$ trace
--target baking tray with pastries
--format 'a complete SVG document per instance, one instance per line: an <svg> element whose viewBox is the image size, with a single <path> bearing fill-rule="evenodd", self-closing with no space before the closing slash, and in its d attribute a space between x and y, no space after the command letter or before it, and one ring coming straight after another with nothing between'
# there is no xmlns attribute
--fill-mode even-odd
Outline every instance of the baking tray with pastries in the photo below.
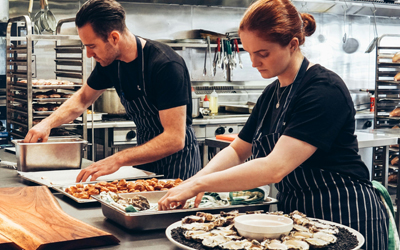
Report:
<svg viewBox="0 0 400 250"><path fill-rule="evenodd" d="M67 85L69 86L74 85L79 85L79 84L68 80L50 79L32 79L32 85L38 86L55 85ZM19 84L27 84L27 80L23 79L16 82Z"/></svg>
<svg viewBox="0 0 400 250"><path fill-rule="evenodd" d="M54 111L58 109L60 105L58 104L33 104L33 107L32 107L35 112Z"/></svg>
<svg viewBox="0 0 400 250"><path fill-rule="evenodd" d="M109 192L110 191L116 193L134 193L147 192L162 191L166 191L180 184L182 181L180 178L176 179L162 179L152 178L150 179L140 179L133 181L128 181L125 179L115 180L111 182L104 181L88 183L81 183L69 185L61 186L53 186L52 188L60 192L76 201L80 203L95 202L97 201L90 196L93 195L97 195L104 191Z"/></svg>

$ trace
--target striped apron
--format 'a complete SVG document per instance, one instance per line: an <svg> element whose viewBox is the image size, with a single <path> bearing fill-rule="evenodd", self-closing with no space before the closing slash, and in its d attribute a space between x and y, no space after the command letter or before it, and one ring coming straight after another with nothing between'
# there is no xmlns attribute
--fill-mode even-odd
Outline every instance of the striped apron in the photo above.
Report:
<svg viewBox="0 0 400 250"><path fill-rule="evenodd" d="M364 236L366 241L362 249L369 250L383 250L387 249L388 241L388 218L386 210L377 193L370 182L362 182L354 178L318 168L312 168L304 165L301 165L275 185L278 191L277 198L279 202L277 208L285 213L289 213L296 210L306 214L307 216L335 222L348 226L358 231ZM262 126L266 115L271 106L271 99L263 118L257 129L252 142L252 153L255 158L266 157L273 149L276 143L283 132L285 127L285 118L289 105L299 86L306 72L309 62L305 57L294 82L291 85L281 113L275 126L274 133L266 135L262 133Z"/></svg>
<svg viewBox="0 0 400 250"><path fill-rule="evenodd" d="M144 62L143 49L140 40L136 36L138 56L138 59L141 63L142 73L136 87L138 92L132 100L126 99L122 88L120 72L120 66L118 63L118 74L120 87L120 91L118 93L129 118L133 120L136 125L137 131L137 144L141 145L161 134L164 130L159 115L159 111L152 103L147 96L144 77ZM163 174L165 178L180 178L184 180L187 179L197 173L201 168L201 161L198 143L193 129L191 125L186 125L185 145L183 149L169 156L151 163L141 165L136 167L160 174Z"/></svg>

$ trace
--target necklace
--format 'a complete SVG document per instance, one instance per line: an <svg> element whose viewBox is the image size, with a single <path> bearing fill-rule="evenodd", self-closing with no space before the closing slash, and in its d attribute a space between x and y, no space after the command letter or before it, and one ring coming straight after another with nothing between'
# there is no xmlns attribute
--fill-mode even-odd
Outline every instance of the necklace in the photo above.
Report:
<svg viewBox="0 0 400 250"><path fill-rule="evenodd" d="M287 88L288 88L290 87L286 87L280 96L279 98L279 85L280 85L278 81L276 92L277 94L277 98L278 100L276 105L276 109L278 109L280 105L280 101L283 95Z"/></svg>

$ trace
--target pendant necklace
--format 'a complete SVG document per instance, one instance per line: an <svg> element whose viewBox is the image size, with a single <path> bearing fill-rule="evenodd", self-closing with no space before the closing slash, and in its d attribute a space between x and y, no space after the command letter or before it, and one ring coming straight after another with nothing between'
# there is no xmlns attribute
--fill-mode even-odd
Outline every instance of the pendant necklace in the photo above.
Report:
<svg viewBox="0 0 400 250"><path fill-rule="evenodd" d="M277 93L277 98L278 100L276 105L276 109L278 109L280 105L280 101L284 93L288 87L286 87L280 96L279 98L279 87L280 83L278 81L276 93Z"/></svg>

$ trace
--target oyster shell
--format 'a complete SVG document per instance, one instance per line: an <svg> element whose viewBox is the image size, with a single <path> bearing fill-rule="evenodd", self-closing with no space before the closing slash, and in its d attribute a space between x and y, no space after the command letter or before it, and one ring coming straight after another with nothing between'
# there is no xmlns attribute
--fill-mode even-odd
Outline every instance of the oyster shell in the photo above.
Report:
<svg viewBox="0 0 400 250"><path fill-rule="evenodd" d="M316 238L321 239L330 243L335 243L337 241L337 237L332 234L330 234L322 232L318 232L314 234L314 238Z"/></svg>
<svg viewBox="0 0 400 250"><path fill-rule="evenodd" d="M201 230L197 231L192 231L188 230L183 233L186 239L188 239L201 240L201 241L207 237L213 236L214 235L210 232L202 231Z"/></svg>
<svg viewBox="0 0 400 250"><path fill-rule="evenodd" d="M330 243L318 238L307 238L309 239L305 239L305 240L308 244L314 248L322 248L328 246Z"/></svg>
<svg viewBox="0 0 400 250"><path fill-rule="evenodd" d="M233 216L235 217L239 215L239 211L237 210L232 210L234 211L226 212L222 211L220 212L220 216L224 217Z"/></svg>
<svg viewBox="0 0 400 250"><path fill-rule="evenodd" d="M262 250L265 248L256 240L252 240L251 243L251 245L247 247L244 248L247 250Z"/></svg>
<svg viewBox="0 0 400 250"><path fill-rule="evenodd" d="M290 234L290 236L296 239L303 240L301 239L312 238L313 236L313 234L308 232L302 231L292 231Z"/></svg>
<svg viewBox="0 0 400 250"><path fill-rule="evenodd" d="M261 214L265 211L263 210L257 210L253 211L246 211L246 214Z"/></svg>
<svg viewBox="0 0 400 250"><path fill-rule="evenodd" d="M296 215L303 217L304 218L308 217L306 215L302 213L297 210L294 210L293 212L289 214L291 217L296 216L298 216Z"/></svg>
<svg viewBox="0 0 400 250"><path fill-rule="evenodd" d="M293 229L295 229L297 231L306 232L310 232L309 228L306 227L301 225L295 224L293 224Z"/></svg>
<svg viewBox="0 0 400 250"><path fill-rule="evenodd" d="M127 199L129 204L134 206L135 208L139 208L139 210L146 210L150 208L150 204L147 198L141 195L136 195L131 198L129 198Z"/></svg>
<svg viewBox="0 0 400 250"><path fill-rule="evenodd" d="M207 231L207 232L213 229L214 227L215 226L211 223L199 223L195 222L195 223L188 224L184 224L180 227L187 230L203 231Z"/></svg>
<svg viewBox="0 0 400 250"><path fill-rule="evenodd" d="M309 245L305 242L300 240L288 240L282 243L288 247L288 249L293 250L307 250L309 249Z"/></svg>
<svg viewBox="0 0 400 250"><path fill-rule="evenodd" d="M246 249L246 247L249 247L253 244L249 241L247 240L244 240L240 241L230 241L219 245L219 247L223 248L224 249Z"/></svg>
<svg viewBox="0 0 400 250"><path fill-rule="evenodd" d="M191 215L193 216L187 216L182 219L182 224L188 224L196 222L201 223L205 222L205 217L195 216Z"/></svg>
<svg viewBox="0 0 400 250"><path fill-rule="evenodd" d="M289 249L287 245L283 244L281 241L277 240L266 240L261 243L263 245L264 245L267 250L287 250Z"/></svg>
<svg viewBox="0 0 400 250"><path fill-rule="evenodd" d="M200 217L204 217L205 221L209 221L210 222L215 220L216 219L215 216L209 213L199 212L198 213L197 211L196 216Z"/></svg>
<svg viewBox="0 0 400 250"><path fill-rule="evenodd" d="M204 246L211 247L215 247L221 244L231 241L231 239L227 237L221 235L217 235L215 236L208 237L204 239L203 239L202 243Z"/></svg>

